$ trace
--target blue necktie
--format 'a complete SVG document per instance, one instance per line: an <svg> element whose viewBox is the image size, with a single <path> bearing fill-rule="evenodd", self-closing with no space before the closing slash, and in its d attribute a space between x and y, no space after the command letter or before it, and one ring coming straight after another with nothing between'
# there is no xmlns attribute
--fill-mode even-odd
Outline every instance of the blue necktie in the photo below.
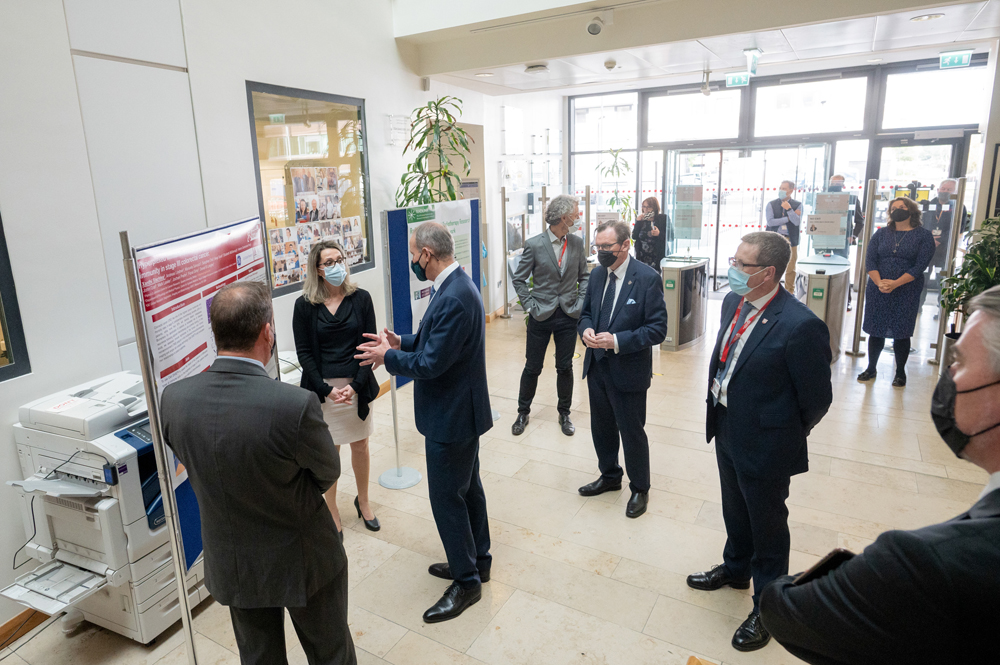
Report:
<svg viewBox="0 0 1000 665"><path fill-rule="evenodd" d="M717 377L721 385L723 379L727 376L728 369L734 360L736 353L736 349L737 343L733 343L730 347L726 360L723 366L718 370ZM735 325L732 330L732 336L737 333L750 314L755 308L750 302L746 302L744 305ZM726 343L724 339L723 346Z"/></svg>
<svg viewBox="0 0 1000 665"><path fill-rule="evenodd" d="M615 299L615 290L617 277L614 272L610 272L608 284L605 291L599 318L597 333L606 332L609 327ZM597 360L601 360L605 355L605 348L594 349L594 356Z"/></svg>

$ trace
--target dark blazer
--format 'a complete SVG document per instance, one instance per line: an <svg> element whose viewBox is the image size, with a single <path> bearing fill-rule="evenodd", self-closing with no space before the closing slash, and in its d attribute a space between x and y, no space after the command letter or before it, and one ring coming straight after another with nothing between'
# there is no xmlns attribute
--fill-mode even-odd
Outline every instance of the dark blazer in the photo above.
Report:
<svg viewBox="0 0 1000 665"><path fill-rule="evenodd" d="M292 325L297 357L302 371L300 386L317 394L322 404L333 389L323 379L320 347L318 331L320 309L326 305L314 305L301 296L294 303ZM380 389L378 383L370 366L361 367L358 360L358 372L351 384L358 397L358 415L363 420L367 418L371 402L377 398ZM360 317L360 330L374 334L378 332L373 303L369 292L359 288L351 295L354 317ZM369 341L361 334L358 338L359 345Z"/></svg>
<svg viewBox="0 0 1000 665"><path fill-rule="evenodd" d="M340 476L340 460L314 393L271 379L263 369L245 361L219 357L207 371L166 386L161 399L162 424L166 442L186 468L200 508L205 567L206 586L220 604L247 609L271 607L305 607L307 599L339 574L346 564L346 555L323 494Z"/></svg>
<svg viewBox="0 0 1000 665"><path fill-rule="evenodd" d="M737 359L727 391L727 409L729 446L736 468L750 476L760 478L787 477L808 471L806 436L826 413L832 403L831 364L832 356L827 325L784 289L779 287L775 298L760 316ZM722 345L741 299L738 295L731 293L723 301L720 329L711 359L707 400L706 439L709 444L715 436L716 408L711 392L711 383L717 373Z"/></svg>
<svg viewBox="0 0 1000 665"><path fill-rule="evenodd" d="M416 429L428 439L444 443L469 440L488 431L493 423L487 383L485 356L485 316L480 293L471 279L460 267L447 277L433 297L416 334L402 335L400 350L389 350L385 356L385 367L390 374L414 378L414 409Z"/></svg>
<svg viewBox="0 0 1000 665"><path fill-rule="evenodd" d="M613 310L608 331L618 337L619 354L610 349L606 355L612 372L615 388L622 392L640 392L649 389L652 373L652 347L663 342L667 331L667 314L665 306L663 285L658 274L651 268L630 256L623 283ZM605 288L608 278L608 269L599 265L592 270L585 301L578 328L580 335L589 328L597 330ZM584 356L583 375L585 379L593 360L593 349L588 347Z"/></svg>
<svg viewBox="0 0 1000 665"><path fill-rule="evenodd" d="M512 282L523 307L536 321L548 320L558 308L572 318L579 318L589 277L589 271L583 238L568 233L565 254L563 258L564 269L560 272L558 259L547 228L543 233L535 236L525 242L519 263L514 273ZM529 289L527 284L529 277L533 277L533 286Z"/></svg>
<svg viewBox="0 0 1000 665"><path fill-rule="evenodd" d="M871 663L909 665L916 663L995 663L999 660L996 638L1000 610L1000 490L991 491L967 512L951 521L912 531L887 531L861 553L822 578L794 587L790 576L780 578L764 589L760 601L762 621L775 639L795 655L811 663Z"/></svg>

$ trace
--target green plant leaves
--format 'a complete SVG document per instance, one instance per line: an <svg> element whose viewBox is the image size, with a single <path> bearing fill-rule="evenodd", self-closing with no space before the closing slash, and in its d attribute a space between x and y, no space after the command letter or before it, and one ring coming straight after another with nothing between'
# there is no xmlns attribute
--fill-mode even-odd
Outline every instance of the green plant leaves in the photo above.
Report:
<svg viewBox="0 0 1000 665"><path fill-rule="evenodd" d="M969 243L963 262L955 275L943 279L940 300L942 306L948 313L958 311L967 312L968 303L973 297L994 286L1000 284L1000 218L985 219L980 229L966 234L966 239Z"/></svg>
<svg viewBox="0 0 1000 665"><path fill-rule="evenodd" d="M413 110L410 138L404 149L404 155L411 152L416 153L400 181L396 194L396 204L400 207L429 204L441 201L457 199L462 177L468 176L471 171L470 149L469 145L473 140L457 123L462 114L462 100L452 96L445 96ZM436 160L436 168L430 167Z"/></svg>
<svg viewBox="0 0 1000 665"><path fill-rule="evenodd" d="M631 195L619 193L617 181L632 172L632 168L622 154L623 148L611 149L607 151L612 161L608 164L602 161L597 168L602 177L615 180L615 189L606 204L619 213L621 219L627 223L633 222L635 218L635 210Z"/></svg>

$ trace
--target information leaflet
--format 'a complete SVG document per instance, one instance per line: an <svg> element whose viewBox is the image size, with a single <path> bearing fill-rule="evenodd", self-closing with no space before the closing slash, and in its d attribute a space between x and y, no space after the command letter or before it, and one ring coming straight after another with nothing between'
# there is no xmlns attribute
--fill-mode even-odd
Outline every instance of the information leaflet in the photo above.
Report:
<svg viewBox="0 0 1000 665"><path fill-rule="evenodd" d="M813 247L818 250L833 249L843 249L846 244L851 195L849 193L829 192L816 194L815 212L807 215L804 225L804 232L812 237Z"/></svg>
<svg viewBox="0 0 1000 665"><path fill-rule="evenodd" d="M135 252L142 307L157 394L161 396L165 387L179 380L206 371L217 356L210 323L210 307L215 294L224 286L242 280L268 282L263 238L259 218L251 219L198 233L178 239L138 248ZM185 469L168 448L168 469L172 469L171 480L176 496L187 568L196 561L202 550L198 507Z"/></svg>
<svg viewBox="0 0 1000 665"><path fill-rule="evenodd" d="M415 207L406 209L407 231L407 239L423 222L434 221L444 225L453 235L455 259L466 273L475 278L472 273L472 202L475 198ZM417 330L429 304L433 282L419 280L411 269L408 274L411 299L412 331Z"/></svg>

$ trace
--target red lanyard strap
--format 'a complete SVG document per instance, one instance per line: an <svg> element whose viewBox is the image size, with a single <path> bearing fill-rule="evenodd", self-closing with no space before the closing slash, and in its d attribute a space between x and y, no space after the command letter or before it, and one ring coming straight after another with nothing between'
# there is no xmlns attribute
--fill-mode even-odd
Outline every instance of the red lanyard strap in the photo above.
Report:
<svg viewBox="0 0 1000 665"><path fill-rule="evenodd" d="M756 312L749 316L739 330L734 334L733 332L743 307L746 302L745 298L742 299L734 317L733 322L730 328L729 338L725 344L720 357L720 361L725 364L731 346L739 340L745 332L760 315L769 305L777 295L777 290L773 296Z"/></svg>
<svg viewBox="0 0 1000 665"><path fill-rule="evenodd" d="M568 237L566 237L563 242L563 246L559 257L558 264L561 269L561 264L565 253L568 241Z"/></svg>

